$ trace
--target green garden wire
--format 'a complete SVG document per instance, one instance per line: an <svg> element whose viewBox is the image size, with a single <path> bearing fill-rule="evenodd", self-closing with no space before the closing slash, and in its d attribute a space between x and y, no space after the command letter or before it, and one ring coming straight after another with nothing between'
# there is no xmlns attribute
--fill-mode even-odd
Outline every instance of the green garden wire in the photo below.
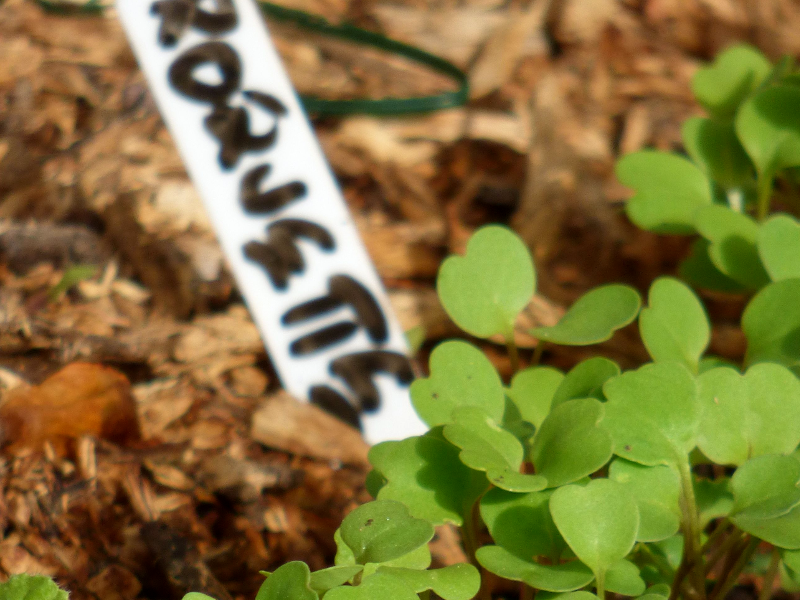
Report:
<svg viewBox="0 0 800 600"><path fill-rule="evenodd" d="M467 102L469 94L467 75L452 63L418 48L347 23L333 24L322 17L299 10L286 8L263 0L257 0L263 13L274 20L294 23L299 27L325 35L350 41L360 45L373 47L414 61L446 76L457 84L457 89L432 95L417 97L391 97L376 99L360 99L332 100L311 96L301 95L302 104L308 113L321 116L359 114L382 115L397 115L430 112L462 106ZM100 0L90 0L80 5L68 5L48 0L36 0L47 12L64 15L95 15L103 12L104 8Z"/></svg>

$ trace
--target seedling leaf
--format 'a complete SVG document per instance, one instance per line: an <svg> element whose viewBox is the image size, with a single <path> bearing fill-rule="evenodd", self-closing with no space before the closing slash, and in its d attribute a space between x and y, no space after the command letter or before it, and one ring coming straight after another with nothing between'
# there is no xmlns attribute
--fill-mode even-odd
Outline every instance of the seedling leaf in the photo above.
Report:
<svg viewBox="0 0 800 600"><path fill-rule="evenodd" d="M0 584L0 600L67 600L69 596L67 592L59 588L55 582L47 576L37 575L18 574L12 576L5 582Z"/></svg>
<svg viewBox="0 0 800 600"><path fill-rule="evenodd" d="M628 596L637 596L643 593L646 588L646 583L642 578L638 567L633 563L625 559L621 559L612 565L608 570L606 574L605 585L607 591Z"/></svg>
<svg viewBox="0 0 800 600"><path fill-rule="evenodd" d="M695 447L697 430L700 418L700 410L695 380L685 366L675 362L650 363L634 371L630 371L608 381L603 388L608 401L605 405L606 415L603 424L611 433L615 443L615 454L643 465L673 464L687 455Z"/></svg>
<svg viewBox="0 0 800 600"><path fill-rule="evenodd" d="M311 587L311 575L309 567L302 561L292 561L281 566L272 573L262 584L256 596L256 600L284 600L288 598L299 600L318 600L318 595Z"/></svg>
<svg viewBox="0 0 800 600"><path fill-rule="evenodd" d="M325 596L325 600L374 600L381 599L404 600L418 600L418 594L401 579L382 572L377 572L364 578L361 584L357 586L343 586L332 589ZM292 597L288 596L280 600L286 600Z"/></svg>
<svg viewBox="0 0 800 600"><path fill-rule="evenodd" d="M726 292L741 292L744 287L720 271L714 264L709 255L711 243L701 237L693 241L689 256L679 265L679 275L694 286L714 290Z"/></svg>
<svg viewBox="0 0 800 600"><path fill-rule="evenodd" d="M548 487L556 487L574 482L596 471L608 462L613 453L613 442L610 433L601 426L604 413L603 405L597 400L590 398L572 400L559 404L546 418L537 432L532 446L531 457L538 474L546 478Z"/></svg>
<svg viewBox="0 0 800 600"><path fill-rule="evenodd" d="M311 573L309 587L318 594L323 594L333 588L344 584L363 571L363 565L355 565L353 566L336 566L316 571Z"/></svg>
<svg viewBox="0 0 800 600"><path fill-rule="evenodd" d="M584 564L578 561L574 561L553 565L544 565L520 558L498 546L484 546L475 553L480 564L489 571L501 577L516 581L523 581L532 587L541 590L556 592L566 592L576 590L585 586L591 582L594 577L592 571Z"/></svg>
<svg viewBox="0 0 800 600"><path fill-rule="evenodd" d="M552 403L552 408L571 399L582 398L596 398L600 400L605 400L603 393L603 385L610 379L619 375L621 371L619 365L604 357L592 357L579 363L569 371L555 392Z"/></svg>
<svg viewBox="0 0 800 600"><path fill-rule="evenodd" d="M733 523L741 529L780 548L795 549L800 548L800 462L795 455L766 455L751 459L738 468L730 481L734 497L734 505L730 518Z"/></svg>
<svg viewBox="0 0 800 600"><path fill-rule="evenodd" d="M770 73L772 66L760 51L750 45L740 44L727 49L716 57L713 64L699 70L692 79L692 90L699 103L716 116L722 118L731 118L740 104Z"/></svg>
<svg viewBox="0 0 800 600"><path fill-rule="evenodd" d="M733 496L730 490L730 478L722 478L712 481L703 479L694 481L694 489L701 527L705 528L712 519L728 516L733 506Z"/></svg>
<svg viewBox="0 0 800 600"><path fill-rule="evenodd" d="M713 205L699 209L695 216L695 223L700 234L710 242L709 255L715 266L724 274L741 284L752 289L758 289L769 283L769 277L762 264L756 246L759 228L757 223L750 217L719 205Z"/></svg>
<svg viewBox="0 0 800 600"><path fill-rule="evenodd" d="M461 329L477 337L486 338L496 334L509 335L513 330L513 324L519 312L528 304L535 290L535 271L528 249L516 234L505 227L490 225L480 229L470 238L464 256L450 256L442 263L437 280L437 291L446 312Z"/></svg>
<svg viewBox="0 0 800 600"><path fill-rule="evenodd" d="M477 569L471 564L457 564L443 568L427 570L419 570L390 567L380 567L377 573L383 573L399 579L416 593L431 590L444 600L469 600L476 595L480 587L480 575Z"/></svg>
<svg viewBox="0 0 800 600"><path fill-rule="evenodd" d="M748 342L745 363L750 365L762 362L774 362L785 366L797 372L800 367L800 299L800 279L786 279L768 284L751 300L742 317L742 327Z"/></svg>
<svg viewBox="0 0 800 600"><path fill-rule="evenodd" d="M431 427L451 422L451 416L454 409L461 406L478 406L497 422L502 419L505 407L505 395L502 382L493 365L479 349L472 345L462 341L447 341L437 346L433 351L430 358L430 377L413 381L410 390L413 406L422 419Z"/></svg>
<svg viewBox="0 0 800 600"><path fill-rule="evenodd" d="M788 215L780 214L772 217L760 226L757 241L758 252L769 275L773 281L794 278L800 278L800 222Z"/></svg>
<svg viewBox="0 0 800 600"><path fill-rule="evenodd" d="M546 367L535 367L523 370L517 373L512 380L511 385L507 392L520 412L521 418L531 423L538 429L550 410L555 392L564 379L564 374L554 368Z"/></svg>
<svg viewBox="0 0 800 600"><path fill-rule="evenodd" d="M706 118L696 117L685 121L682 127L682 138L687 151L691 157L709 177L725 188L741 188L748 185L754 187L754 167L747 154L738 139L732 123L725 123Z"/></svg>
<svg viewBox="0 0 800 600"><path fill-rule="evenodd" d="M704 308L695 294L684 284L673 278L663 277L656 280L652 285L649 292L649 306L642 310L639 319L640 331L644 344L655 362L673 360L681 362L694 372L697 372L699 360L708 345L710 337L710 327Z"/></svg>
<svg viewBox="0 0 800 600"><path fill-rule="evenodd" d="M680 508L679 504L680 484L678 475L672 468L661 465L648 467L622 459L615 459L609 467L609 479L624 485L624 493L633 497L638 506L640 522L636 541L652 542L665 539L677 533L680 523ZM636 592L628 595L636 595L642 592Z"/></svg>
<svg viewBox="0 0 800 600"><path fill-rule="evenodd" d="M431 434L419 437L414 437L401 441L384 442L373 447L369 454L369 460L386 478L387 482L378 493L378 499L401 501L407 506L411 515L428 521L435 525L441 525L448 522L459 526L463 524L464 515L488 486L485 476L466 467L459 458L459 449L446 441Z"/></svg>
<svg viewBox="0 0 800 600"><path fill-rule="evenodd" d="M434 527L428 522L411 516L407 507L399 502L387 500L377 500L360 506L346 516L340 527L341 541L351 550L357 564L378 563L385 563L412 553L429 542L434 534Z"/></svg>
<svg viewBox="0 0 800 600"><path fill-rule="evenodd" d="M495 485L503 489L522 492L543 490L547 485L546 478L536 475L526 475L518 472L524 456L524 449L520 441L511 433L500 427L479 408L471 407L463 407L454 411L454 423L444 427L444 436L453 444L461 448L460 459L464 464L473 469L486 472L488 479Z"/></svg>
<svg viewBox="0 0 800 600"><path fill-rule="evenodd" d="M712 198L710 182L703 172L690 161L685 158L674 154L645 150L624 156L616 165L616 174L622 184L635 190L636 194L627 202L626 209L628 217L641 228L660 233L687 234L695 233L694 214L699 207L711 204Z"/></svg>
<svg viewBox="0 0 800 600"><path fill-rule="evenodd" d="M607 479L594 479L585 486L572 485L561 487L554 492L550 500L550 510L554 521L560 532L578 558L593 570L596 578L602 580L610 567L623 558L630 552L635 542L639 524L638 509L634 500L625 493L621 484Z"/></svg>
<svg viewBox="0 0 800 600"><path fill-rule="evenodd" d="M599 343L610 339L615 331L630 323L635 319L641 305L641 299L637 291L627 285L611 284L592 289L576 301L556 325L549 327L541 327L530 330L531 335L540 339L558 344L583 346Z"/></svg>

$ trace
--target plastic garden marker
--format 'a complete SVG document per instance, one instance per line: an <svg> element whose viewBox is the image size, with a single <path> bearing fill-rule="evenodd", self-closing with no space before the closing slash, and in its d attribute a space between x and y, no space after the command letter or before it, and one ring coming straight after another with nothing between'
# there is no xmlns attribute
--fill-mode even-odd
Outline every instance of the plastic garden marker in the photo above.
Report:
<svg viewBox="0 0 800 600"><path fill-rule="evenodd" d="M710 339L710 328L706 314L698 298L687 286L674 278L658 278L650 287L648 299L649 305L642 309L639 319L639 327L642 339L653 360L657 362L674 360L684 363L692 372L697 372L700 358L706 349Z"/></svg>
<svg viewBox="0 0 800 600"><path fill-rule="evenodd" d="M636 193L627 203L626 210L630 219L641 228L661 233L690 234L694 232L694 215L697 209L712 202L710 182L702 171L690 161L685 158L675 155L646 150L627 155L617 162L616 169L617 178L625 185L634 189Z"/></svg>
<svg viewBox="0 0 800 600"><path fill-rule="evenodd" d="M267 33L260 10L253 0L214 0L201 5L185 0L118 0L119 15L164 118L210 216L240 288L285 387L296 397L313 401L354 424L362 425L367 439L375 442L425 431L410 405L407 386L413 378L405 339L302 108Z"/></svg>
<svg viewBox="0 0 800 600"><path fill-rule="evenodd" d="M503 385L493 365L479 349L463 341L450 341L439 345L432 353L430 359L430 377L416 380L411 386L411 394L414 407L425 422L431 427L451 422L453 410L459 406L479 406L495 421L502 421L505 405Z"/></svg>
<svg viewBox="0 0 800 600"><path fill-rule="evenodd" d="M610 567L627 556L635 542L639 524L638 508L632 498L623 492L621 485L608 479L594 479L585 486L571 485L556 490L550 500L550 510L554 521L560 532L577 557L591 569L595 576L599 597L604 597L606 573Z"/></svg>
<svg viewBox="0 0 800 600"><path fill-rule="evenodd" d="M464 256L452 256L446 259L440 268L437 280L437 290L443 305L448 314L459 327L476 337L487 338L498 333L507 338L513 334L513 325L518 314L529 302L534 294L536 280L534 268L527 248L517 235L504 227L496 226L487 226L478 230L469 241Z"/></svg>
<svg viewBox="0 0 800 600"><path fill-rule="evenodd" d="M626 285L613 284L595 288L578 299L556 325L549 327L541 327L530 330L530 334L542 340L563 345L592 345L610 339L614 332L630 323L635 319L641 305L641 299L637 291Z"/></svg>
<svg viewBox="0 0 800 600"><path fill-rule="evenodd" d="M800 279L788 279L772 283L761 290L751 301L745 310L742 319L742 327L748 342L745 364L751 365L761 362L775 362L791 368L797 373L800 368L800 312Z"/></svg>
<svg viewBox="0 0 800 600"><path fill-rule="evenodd" d="M700 103L714 115L721 118L731 118L739 105L749 93L765 79L772 69L771 64L755 47L743 44L731 47L717 56L712 65L701 69L695 74L692 83L692 91Z"/></svg>
<svg viewBox="0 0 800 600"><path fill-rule="evenodd" d="M800 226L798 220L788 215L781 214L773 216L763 223L759 229L757 241L758 252L764 265L772 280L776 281L791 278L800 278Z"/></svg>

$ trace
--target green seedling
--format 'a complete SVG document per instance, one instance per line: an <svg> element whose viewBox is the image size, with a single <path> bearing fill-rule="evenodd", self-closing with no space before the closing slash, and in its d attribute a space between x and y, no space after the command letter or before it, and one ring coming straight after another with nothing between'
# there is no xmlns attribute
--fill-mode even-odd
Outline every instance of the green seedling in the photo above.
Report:
<svg viewBox="0 0 800 600"><path fill-rule="evenodd" d="M0 583L0 600L68 600L68 593L60 588L48 577L40 575L33 575L20 574L11 576L9 580L4 583Z"/></svg>

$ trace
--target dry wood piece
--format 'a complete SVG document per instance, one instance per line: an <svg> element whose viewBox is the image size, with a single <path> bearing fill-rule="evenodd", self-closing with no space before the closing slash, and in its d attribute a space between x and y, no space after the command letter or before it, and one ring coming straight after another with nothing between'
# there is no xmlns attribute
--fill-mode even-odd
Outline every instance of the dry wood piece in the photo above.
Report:
<svg viewBox="0 0 800 600"><path fill-rule="evenodd" d="M50 377L39 386L13 389L0 407L0 443L9 444L11 451L26 446L40 451L45 442L49 442L61 453L65 453L69 441L88 434L122 443L138 439L140 435L135 406L128 379L121 373L111 368L89 363L73 363Z"/></svg>
<svg viewBox="0 0 800 600"><path fill-rule="evenodd" d="M295 454L326 460L358 465L367 464L367 454L369 447L358 431L315 406L299 402L283 391L270 396L253 415L251 434L253 439L267 446Z"/></svg>

